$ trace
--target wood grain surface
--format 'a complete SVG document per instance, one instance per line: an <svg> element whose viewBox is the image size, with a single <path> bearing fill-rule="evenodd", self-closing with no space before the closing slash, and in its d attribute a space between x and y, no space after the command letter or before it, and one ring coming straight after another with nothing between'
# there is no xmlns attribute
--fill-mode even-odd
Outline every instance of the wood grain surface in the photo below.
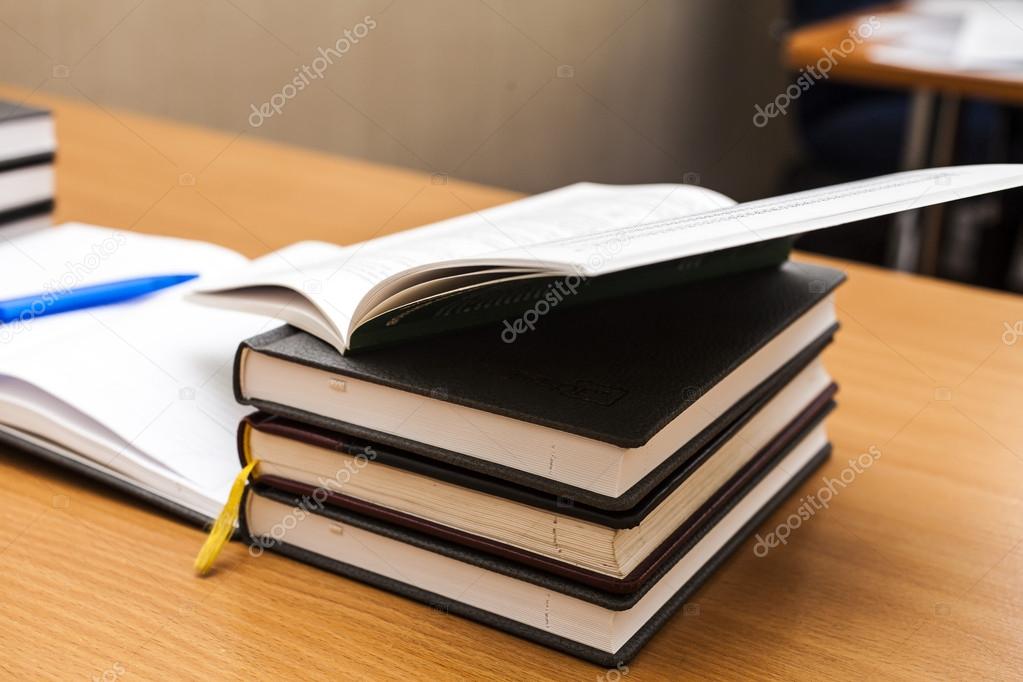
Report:
<svg viewBox="0 0 1023 682"><path fill-rule="evenodd" d="M17 679L422 678L632 680L698 678L905 679L1018 677L1023 666L1023 339L1005 331L1023 317L1023 298L804 256L844 268L850 279L837 296L842 329L825 362L842 387L829 431L837 450L831 462L759 530L766 534L860 454L877 447L880 456L768 555L759 559L748 541L624 671L607 671L508 635L273 555L252 559L241 545L228 546L214 574L199 580L190 569L203 532L21 452L0 448L0 672ZM56 98L0 87L0 96L54 108L59 130L58 218L215 241L253 256L303 237L352 242L515 198L511 192L270 144L247 135L212 132Z"/></svg>

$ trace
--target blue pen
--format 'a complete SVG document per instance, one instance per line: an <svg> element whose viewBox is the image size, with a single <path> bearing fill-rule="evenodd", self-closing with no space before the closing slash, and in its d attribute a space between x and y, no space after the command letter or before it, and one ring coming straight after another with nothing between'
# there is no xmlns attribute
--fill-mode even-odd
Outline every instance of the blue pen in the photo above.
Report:
<svg viewBox="0 0 1023 682"><path fill-rule="evenodd" d="M61 292L48 292L7 300L0 300L0 323L9 323L20 319L24 321L43 316L109 305L127 301L177 285L197 278L198 274L177 274L173 275L151 276L124 280L83 287Z"/></svg>

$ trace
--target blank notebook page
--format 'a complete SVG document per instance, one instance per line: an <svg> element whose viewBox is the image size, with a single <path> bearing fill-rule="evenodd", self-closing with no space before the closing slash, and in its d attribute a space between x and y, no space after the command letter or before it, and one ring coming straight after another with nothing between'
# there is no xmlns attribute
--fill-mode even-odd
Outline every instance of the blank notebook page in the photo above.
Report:
<svg viewBox="0 0 1023 682"><path fill-rule="evenodd" d="M203 278L131 302L63 314L31 318L0 326L0 399L28 404L57 416L74 410L78 430L91 429L90 436L117 448L96 466L124 472L118 461L126 457L150 471L165 473L168 489L184 486L202 498L190 505L209 515L215 514L239 468L234 439L238 420L249 410L235 403L231 384L233 355L240 341L278 324L266 318L203 308L181 300ZM245 264L243 256L210 244L71 224L0 241L0 263L5 274L0 285L0 299L149 275L192 273L208 276Z"/></svg>

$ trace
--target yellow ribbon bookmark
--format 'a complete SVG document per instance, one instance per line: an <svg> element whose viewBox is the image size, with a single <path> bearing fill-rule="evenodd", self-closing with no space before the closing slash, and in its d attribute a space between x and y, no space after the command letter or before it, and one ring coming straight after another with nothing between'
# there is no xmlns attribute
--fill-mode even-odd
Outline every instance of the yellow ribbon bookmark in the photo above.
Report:
<svg viewBox="0 0 1023 682"><path fill-rule="evenodd" d="M234 481L227 500L223 508L214 523L207 537L194 562L194 568L199 575L205 575L210 569L223 548L233 533L240 511L240 507L245 486L251 473L259 460L253 460L239 472Z"/></svg>

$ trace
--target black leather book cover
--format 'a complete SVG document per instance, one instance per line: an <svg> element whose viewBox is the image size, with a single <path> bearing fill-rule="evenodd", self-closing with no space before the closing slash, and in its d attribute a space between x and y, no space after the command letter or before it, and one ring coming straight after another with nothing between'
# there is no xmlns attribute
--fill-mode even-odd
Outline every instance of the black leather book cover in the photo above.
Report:
<svg viewBox="0 0 1023 682"><path fill-rule="evenodd" d="M0 125L6 122L39 116L47 116L51 113L47 110L29 106L5 100L0 100Z"/></svg>
<svg viewBox="0 0 1023 682"><path fill-rule="evenodd" d="M464 404L550 425L553 415L566 430L591 434L598 428L608 433L620 427L618 442L645 442L645 435L674 417L803 313L827 296L845 277L838 270L791 262L781 267L654 293L628 301L612 301L606 305L552 313L530 336L505 345L495 329L485 328L401 347L388 348L348 358L313 337L287 325L243 343L235 360L235 388L238 399L263 411L416 454L602 510L630 510L680 466L777 391L810 362L831 339L837 324L804 349L792 349L793 358L627 491L614 497L563 484L542 476L269 401L243 398L238 383L241 354L245 347L294 362ZM574 386L629 385L615 393L560 392L571 375L577 378ZM503 396L516 407L512 412L497 407ZM559 377L560 384L532 381L539 376ZM576 428L567 429L569 418ZM639 401L650 399L648 408Z"/></svg>
<svg viewBox="0 0 1023 682"><path fill-rule="evenodd" d="M845 278L839 270L789 261L783 265L657 291L595 305L549 312L510 343L499 324L345 357L315 337L287 326L245 341L241 346L281 359L613 444L623 448L638 448L790 324L833 291ZM247 402L236 384L239 400Z"/></svg>
<svg viewBox="0 0 1023 682"><path fill-rule="evenodd" d="M52 213L54 209L55 204L53 200L47 200L17 207L6 211L0 211L0 227L10 223ZM0 161L0 172L3 172L3 163Z"/></svg>

